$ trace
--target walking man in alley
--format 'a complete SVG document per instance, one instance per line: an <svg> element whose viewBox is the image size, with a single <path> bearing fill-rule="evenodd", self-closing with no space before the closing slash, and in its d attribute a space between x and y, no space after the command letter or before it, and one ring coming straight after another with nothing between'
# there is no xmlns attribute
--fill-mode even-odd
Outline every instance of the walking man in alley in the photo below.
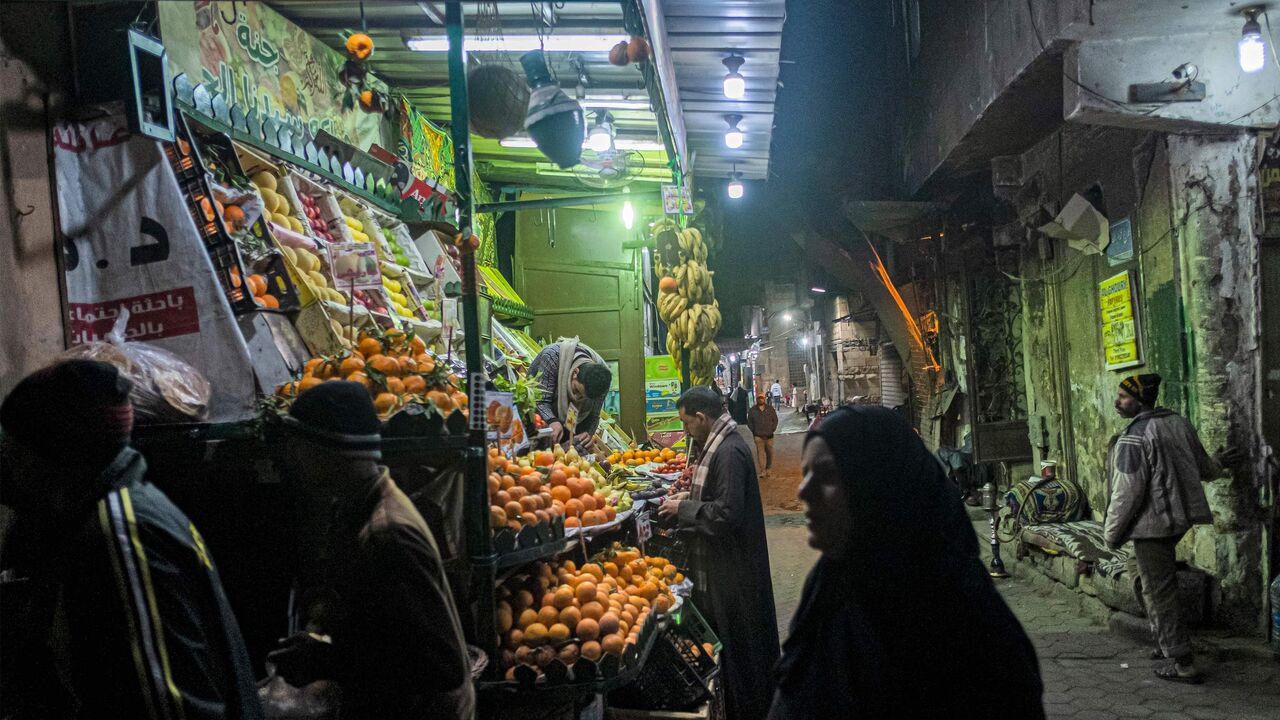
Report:
<svg viewBox="0 0 1280 720"><path fill-rule="evenodd" d="M0 629L0 717L17 718L252 720L263 717L249 657L208 547L193 523L148 479L146 461L129 443L133 424L132 385L112 364L73 359L38 371L18 384L0 406L0 500L17 515L4 547L4 622Z"/></svg>
<svg viewBox="0 0 1280 720"><path fill-rule="evenodd" d="M725 691L727 717L737 720L763 720L770 706L772 690L770 672L780 655L777 626L759 486L749 449L730 416L722 411L720 398L707 387L694 387L678 400L679 415L692 444L691 463L693 474L692 490L669 497L658 510L665 521L674 521L690 546L690 571L694 584L692 602L705 616L723 643L721 676Z"/></svg>
<svg viewBox="0 0 1280 720"><path fill-rule="evenodd" d="M1175 547L1192 525L1213 522L1202 481L1220 477L1223 465L1235 461L1237 450L1221 450L1214 459L1206 453L1195 430L1187 420L1169 410L1156 407L1161 377L1155 374L1128 376L1121 382L1115 406L1119 414L1131 422L1113 442L1109 459L1110 502L1105 521L1105 540L1113 549L1132 539L1141 587L1141 599L1158 646L1152 659L1167 658L1173 662L1156 670L1157 677L1175 682L1198 683L1202 680L1194 663L1191 645L1178 602Z"/></svg>
<svg viewBox="0 0 1280 720"><path fill-rule="evenodd" d="M760 476L767 477L772 468L774 436L779 422L779 417L777 411L767 403L764 395L757 395L756 404L748 411L746 420L748 427L752 433L756 449L757 469Z"/></svg>
<svg viewBox="0 0 1280 720"><path fill-rule="evenodd" d="M380 423L365 386L352 382L326 382L299 395L286 418L286 458L281 467L297 501L304 558L292 614L301 627L267 658L288 683L299 688L321 679L337 682L341 690L341 719L460 720L472 717L475 701L465 640L439 550L429 527L380 461Z"/></svg>
<svg viewBox="0 0 1280 720"><path fill-rule="evenodd" d="M783 400L783 390L779 379L776 378L770 389L770 402L776 409L781 407Z"/></svg>

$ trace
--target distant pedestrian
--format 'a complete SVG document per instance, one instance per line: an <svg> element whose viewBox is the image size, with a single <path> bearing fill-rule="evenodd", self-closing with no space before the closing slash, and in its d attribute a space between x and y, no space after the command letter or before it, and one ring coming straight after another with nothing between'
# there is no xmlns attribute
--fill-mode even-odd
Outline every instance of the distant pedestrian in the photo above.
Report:
<svg viewBox="0 0 1280 720"><path fill-rule="evenodd" d="M750 392L746 386L746 378L744 377L734 389L730 396L729 405L730 413L735 422L742 424L746 423L748 409L751 405L750 398Z"/></svg>
<svg viewBox="0 0 1280 720"><path fill-rule="evenodd" d="M679 415L694 449L689 461L693 471L692 490L667 498L658 511L665 520L674 519L691 546L689 566L694 585L692 600L723 643L720 678L725 692L726 716L735 720L761 720L769 708L771 689L768 671L779 655L776 617L759 484L752 464L750 450L729 415L720 413L720 400L706 388L694 387L678 400Z"/></svg>
<svg viewBox="0 0 1280 720"><path fill-rule="evenodd" d="M780 408L783 400L783 390L779 379L776 378L770 389L770 401L774 406L776 408Z"/></svg>
<svg viewBox="0 0 1280 720"><path fill-rule="evenodd" d="M147 463L129 444L133 421L130 382L111 364L73 359L36 372L18 384L0 406L0 500L16 512L15 526L6 542L3 569L10 579L26 578L5 588L6 621L0 646L0 715L7 718L75 718L79 720L122 718L254 719L263 717L250 660L209 550L194 524L147 478Z"/></svg>
<svg viewBox="0 0 1280 720"><path fill-rule="evenodd" d="M1042 688L1035 651L1020 625L995 588L980 560L977 538L953 484L910 426L887 408L866 405L840 408L826 415L820 428L807 434L802 462L804 479L798 494L806 506L810 545L823 553L808 577L775 676L778 688L769 717L773 720L807 720L815 718L924 718L972 716L1029 720L1043 719Z"/></svg>
<svg viewBox="0 0 1280 720"><path fill-rule="evenodd" d="M1176 682L1201 683L1179 604L1175 547L1192 525L1210 523L1213 519L1201 481L1221 477L1224 465L1233 462L1239 454L1235 449L1222 450L1213 458L1206 453L1193 426L1187 420L1169 410L1156 407L1161 377L1155 373L1127 377L1121 381L1115 406L1118 413L1132 421L1112 443L1108 465L1110 500L1105 523L1105 539L1115 549L1132 538L1145 611L1158 646L1152 653L1153 659L1167 658L1174 661L1154 671L1159 678Z"/></svg>
<svg viewBox="0 0 1280 720"><path fill-rule="evenodd" d="M763 476L767 477L772 468L774 437L779 421L779 416L775 409L767 404L763 395L758 395L756 404L747 412L747 425L753 435L756 451L758 472Z"/></svg>

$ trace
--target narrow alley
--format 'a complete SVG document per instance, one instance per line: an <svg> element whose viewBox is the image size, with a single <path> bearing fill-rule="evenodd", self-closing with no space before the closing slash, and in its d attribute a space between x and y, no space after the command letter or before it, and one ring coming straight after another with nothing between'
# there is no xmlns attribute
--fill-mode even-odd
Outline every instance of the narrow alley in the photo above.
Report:
<svg viewBox="0 0 1280 720"><path fill-rule="evenodd" d="M1002 546L1002 557L1012 576L994 582L1030 636L1040 659L1046 716L1050 719L1103 720L1146 718L1169 720L1274 720L1280 707L1280 666L1252 643L1243 643L1209 633L1196 636L1195 647L1207 680L1199 686L1164 683L1151 674L1150 641L1143 642L1144 626L1134 618L1122 619L1095 601L1070 590L1014 558L1012 547ZM805 517L795 493L801 479L800 456L804 438L804 416L784 409L775 445L775 468L761 483L780 637L785 638L806 576L819 554L808 547ZM987 517L977 509L969 510L983 549L983 563L990 561ZM998 703L999 688L992 688L992 701Z"/></svg>

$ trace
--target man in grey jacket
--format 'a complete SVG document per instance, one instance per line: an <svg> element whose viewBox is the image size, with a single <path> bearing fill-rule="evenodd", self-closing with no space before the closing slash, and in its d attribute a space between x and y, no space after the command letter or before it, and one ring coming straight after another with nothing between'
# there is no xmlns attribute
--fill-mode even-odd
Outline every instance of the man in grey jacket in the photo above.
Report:
<svg viewBox="0 0 1280 720"><path fill-rule="evenodd" d="M1201 677L1194 665L1189 637L1180 615L1177 590L1175 548L1192 525L1211 523L1213 519L1202 483L1222 475L1222 464L1234 458L1234 451L1221 451L1215 459L1206 453L1193 426L1187 420L1169 410L1156 407L1161 377L1153 373L1127 377L1121 382L1115 406L1118 413L1132 421L1113 442L1108 461L1110 490L1110 501L1105 522L1105 539L1113 549L1132 539L1142 590L1141 598L1159 648L1152 653L1154 659L1170 658L1173 662L1156 670L1156 676L1170 681L1198 683Z"/></svg>

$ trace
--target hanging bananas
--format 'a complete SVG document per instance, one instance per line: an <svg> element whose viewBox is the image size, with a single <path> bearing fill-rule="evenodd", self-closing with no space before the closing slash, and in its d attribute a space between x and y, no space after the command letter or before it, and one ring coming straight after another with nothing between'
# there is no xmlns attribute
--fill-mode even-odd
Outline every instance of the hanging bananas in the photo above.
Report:
<svg viewBox="0 0 1280 720"><path fill-rule="evenodd" d="M657 301L658 315L668 326L667 349L674 359L678 368L682 368L686 352L691 383L702 385L713 383L716 368L720 358L720 350L713 340L723 323L712 280L713 274L706 266L708 248L698 228L679 229L674 223L663 219L653 230L658 249L655 267L663 277Z"/></svg>

